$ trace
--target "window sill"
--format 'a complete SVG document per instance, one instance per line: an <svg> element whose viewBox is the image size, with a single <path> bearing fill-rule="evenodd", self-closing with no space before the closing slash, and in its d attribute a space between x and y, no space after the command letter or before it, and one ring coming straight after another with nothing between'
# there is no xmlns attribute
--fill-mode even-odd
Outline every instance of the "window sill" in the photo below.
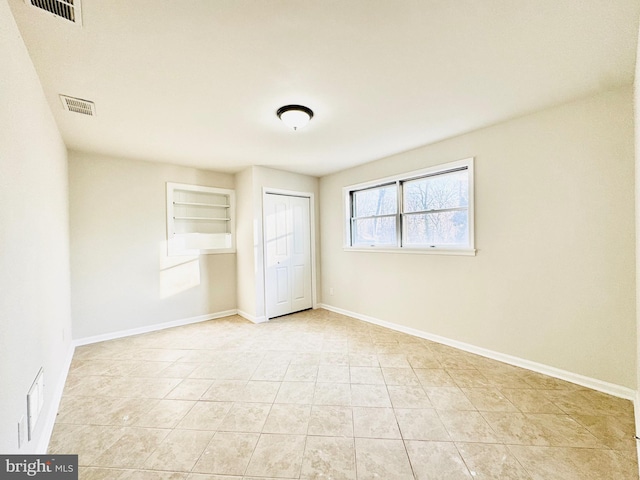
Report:
<svg viewBox="0 0 640 480"><path fill-rule="evenodd" d="M342 250L350 252L390 253L411 254L442 255L465 256L476 256L476 249L462 248L457 249L455 248L419 248L368 247L353 247L345 246Z"/></svg>

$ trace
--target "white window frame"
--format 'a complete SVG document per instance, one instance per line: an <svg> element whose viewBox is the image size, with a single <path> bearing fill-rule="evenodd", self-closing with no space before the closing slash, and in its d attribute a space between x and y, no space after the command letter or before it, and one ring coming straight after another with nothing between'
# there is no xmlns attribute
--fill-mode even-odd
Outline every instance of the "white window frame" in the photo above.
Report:
<svg viewBox="0 0 640 480"><path fill-rule="evenodd" d="M365 252L400 253L421 254L458 255L472 256L476 254L474 229L474 158L468 158L461 160L447 163L405 173L348 186L343 188L344 213L345 217L344 228L344 251ZM468 173L468 182L469 204L467 209L468 213L468 230L469 240L468 245L458 247L449 245L445 246L431 245L406 247L402 245L403 228L401 224L403 214L403 197L402 184L407 181L414 180L422 177L442 174L464 168ZM397 246L352 246L352 194L357 191L392 184L397 184L398 207L396 216Z"/></svg>
<svg viewBox="0 0 640 480"><path fill-rule="evenodd" d="M398 196L400 191L398 188L397 181L383 182L385 183L376 184L363 188L354 189L349 192L349 201L350 205L349 212L349 227L353 229L354 220L380 219L385 218L393 218L396 226L396 243L400 243L400 233L398 229L400 222L400 207L399 203L401 200ZM395 213L390 213L358 217L354 216L353 205L353 195L360 191L365 191L380 188L389 187L394 185L396 188L396 209ZM393 248L393 244L381 244L376 247L379 248ZM353 231L350 231L349 242L353 242ZM367 246L359 245L355 245L354 248L370 248Z"/></svg>

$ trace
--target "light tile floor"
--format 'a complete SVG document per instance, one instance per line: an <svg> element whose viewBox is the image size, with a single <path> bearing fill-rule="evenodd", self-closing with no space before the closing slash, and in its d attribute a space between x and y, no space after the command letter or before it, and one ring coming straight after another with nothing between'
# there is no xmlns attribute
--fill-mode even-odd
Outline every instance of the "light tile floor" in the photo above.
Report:
<svg viewBox="0 0 640 480"><path fill-rule="evenodd" d="M307 479L534 479L638 479L632 403L535 373L322 310L302 312L256 326L236 316L77 348L75 353L48 452L79 454L80 479L136 480Z"/></svg>

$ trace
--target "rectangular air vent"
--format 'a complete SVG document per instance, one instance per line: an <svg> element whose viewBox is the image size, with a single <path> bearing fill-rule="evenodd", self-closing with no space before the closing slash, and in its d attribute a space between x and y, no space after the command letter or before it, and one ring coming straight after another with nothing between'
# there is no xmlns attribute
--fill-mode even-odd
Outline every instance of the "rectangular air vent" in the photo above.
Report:
<svg viewBox="0 0 640 480"><path fill-rule="evenodd" d="M24 0L27 4L51 13L56 16L67 20L79 25L82 25L81 5L79 0Z"/></svg>
<svg viewBox="0 0 640 480"><path fill-rule="evenodd" d="M96 116L95 106L94 102L77 98L66 96L61 94L60 96L63 106L65 110L90 116Z"/></svg>

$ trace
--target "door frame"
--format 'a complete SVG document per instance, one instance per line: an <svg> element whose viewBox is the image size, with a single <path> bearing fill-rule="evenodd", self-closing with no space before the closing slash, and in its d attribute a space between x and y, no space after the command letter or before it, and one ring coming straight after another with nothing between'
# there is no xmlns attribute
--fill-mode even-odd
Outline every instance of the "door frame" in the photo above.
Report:
<svg viewBox="0 0 640 480"><path fill-rule="evenodd" d="M263 187L262 198L262 236L261 240L262 246L262 259L263 288L265 316L266 320L269 321L269 314L267 306L267 281L266 274L267 268L266 241L265 237L266 233L265 224L265 203L266 195L271 194L295 197L309 198L309 226L310 230L311 282L312 308L317 310L317 301L316 278L317 267L316 262L316 239L315 196L313 192L304 192L273 188L267 187Z"/></svg>

